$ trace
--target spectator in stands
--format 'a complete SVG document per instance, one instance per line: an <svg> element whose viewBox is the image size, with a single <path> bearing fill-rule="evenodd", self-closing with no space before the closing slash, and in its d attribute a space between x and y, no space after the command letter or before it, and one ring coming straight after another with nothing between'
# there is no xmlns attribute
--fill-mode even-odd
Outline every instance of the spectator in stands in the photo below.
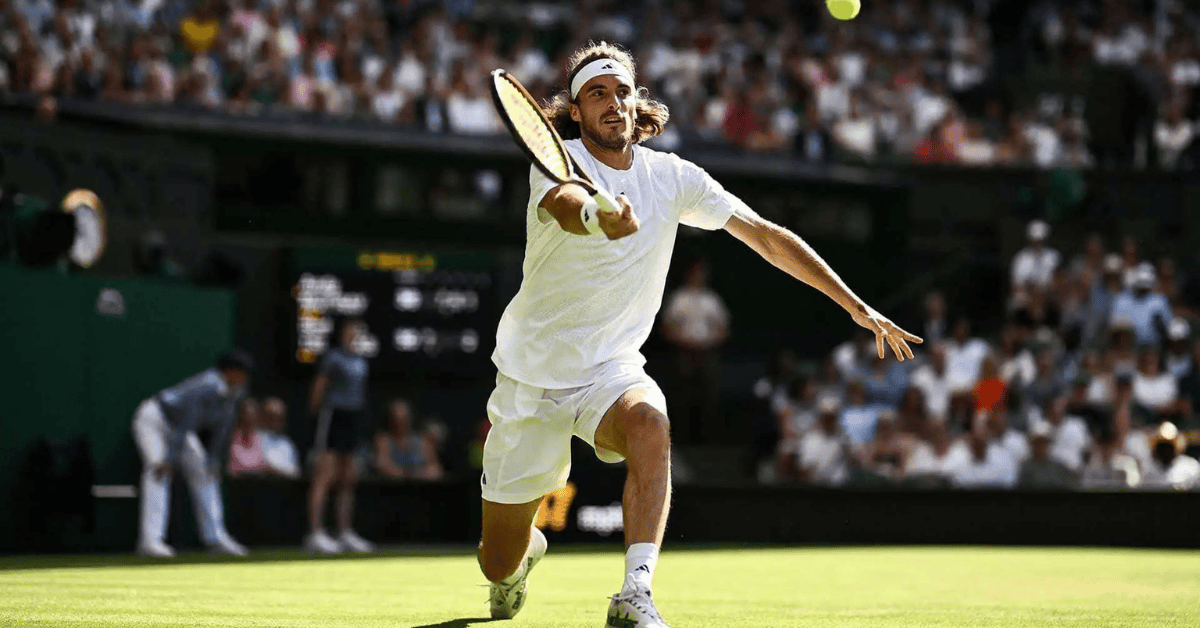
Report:
<svg viewBox="0 0 1200 628"><path fill-rule="evenodd" d="M1066 396L1058 396L1045 406L1043 422L1049 427L1051 446L1050 456L1062 463L1074 472L1081 470L1083 463L1083 457L1090 445L1090 435L1085 422L1079 417L1067 414L1068 400Z"/></svg>
<svg viewBox="0 0 1200 628"><path fill-rule="evenodd" d="M958 467L965 463L970 454L966 445L962 440L954 441L945 423L930 420L926 425L926 440L918 443L906 460L905 477L907 481L924 486L937 486L949 483L952 475Z"/></svg>
<svg viewBox="0 0 1200 628"><path fill-rule="evenodd" d="M265 458L259 433L260 417L261 410L257 401L252 398L247 398L242 401L239 407L239 416L230 447L228 471L235 476L245 474L252 475L265 473L269 468Z"/></svg>
<svg viewBox="0 0 1200 628"><path fill-rule="evenodd" d="M928 420L925 400L922 390L914 386L910 386L906 391L897 411L897 430L911 438L919 439L924 438L927 430L926 425Z"/></svg>
<svg viewBox="0 0 1200 628"><path fill-rule="evenodd" d="M1053 400L1066 391L1055 368L1055 356L1051 349L1045 348L1038 352L1035 359L1036 373L1034 380L1022 389L1023 399L1034 408L1043 409Z"/></svg>
<svg viewBox="0 0 1200 628"><path fill-rule="evenodd" d="M266 462L272 473L285 477L298 478L301 474L298 454L295 445L287 435L287 406L279 397L270 397L262 403L262 427L259 431L260 441Z"/></svg>
<svg viewBox="0 0 1200 628"><path fill-rule="evenodd" d="M1006 406L1007 390L1008 386L1000 376L999 363L994 354L990 354L983 359L979 377L973 388L974 409L979 410L1003 410Z"/></svg>
<svg viewBox="0 0 1200 628"><path fill-rule="evenodd" d="M1069 271L1074 279L1090 287L1096 284L1102 277L1104 273L1106 257L1106 250L1102 234L1092 232L1086 237L1082 253L1077 255L1073 258L1069 267Z"/></svg>
<svg viewBox="0 0 1200 628"><path fill-rule="evenodd" d="M1141 252L1138 240L1132 236L1127 236L1122 239L1122 245L1121 254L1123 265L1123 285L1125 289L1131 289L1141 275L1141 265L1143 261L1141 256Z"/></svg>
<svg viewBox="0 0 1200 628"><path fill-rule="evenodd" d="M395 72L388 68L380 73L372 96L371 107L373 114L380 120L386 122L396 122L399 118L399 114L405 103L403 92L395 85Z"/></svg>
<svg viewBox="0 0 1200 628"><path fill-rule="evenodd" d="M989 347L986 341L971 336L971 324L966 317L961 317L956 320L952 329L952 338L945 342L946 352L946 368L949 374L951 384L954 388L968 390L973 388L980 377L981 364L989 352Z"/></svg>
<svg viewBox="0 0 1200 628"><path fill-rule="evenodd" d="M909 386L907 366L894 360L881 360L876 357L872 357L867 371L861 375L860 379L864 388L866 401L869 405L893 410L897 409Z"/></svg>
<svg viewBox="0 0 1200 628"><path fill-rule="evenodd" d="M832 136L837 145L843 150L845 154L856 161L870 162L875 160L878 143L875 121L863 113L862 106L858 97L852 97L848 112L832 126Z"/></svg>
<svg viewBox="0 0 1200 628"><path fill-rule="evenodd" d="M998 448L1016 464L1023 462L1029 455L1029 444L1026 435L1020 431L1012 428L1009 424L1008 414L1003 407L990 410L979 411L977 420L982 422L985 426L989 447Z"/></svg>
<svg viewBox="0 0 1200 628"><path fill-rule="evenodd" d="M910 382L912 386L921 390L926 402L926 409L930 419L937 422L945 421L949 412L950 398L953 387L951 378L947 366L947 351L946 342L934 344L930 351L928 363L918 368L913 374Z"/></svg>
<svg viewBox="0 0 1200 628"><path fill-rule="evenodd" d="M476 76L468 74L464 65L458 65L448 90L445 107L448 127L451 132L469 135L488 135L502 132L503 127L493 104Z"/></svg>
<svg viewBox="0 0 1200 628"><path fill-rule="evenodd" d="M1165 297L1154 291L1156 280L1156 274L1152 265L1145 263L1139 265L1130 289L1120 294L1115 298L1112 306L1111 321L1129 321L1133 326L1135 342L1139 345L1158 344L1165 335L1166 327L1172 317L1170 307Z"/></svg>
<svg viewBox="0 0 1200 628"><path fill-rule="evenodd" d="M1194 123L1184 117L1184 105L1179 99L1172 99L1162 107L1162 116L1155 122L1154 133L1154 142L1158 157L1158 166L1166 170L1173 170L1177 168L1192 165L1181 158L1188 154L1196 135Z"/></svg>
<svg viewBox="0 0 1200 628"><path fill-rule="evenodd" d="M796 450L785 458L794 464L793 472L785 475L792 475L804 483L826 486L840 486L848 479L848 462L851 450L851 443L848 436L841 429L838 418L840 409L836 403L830 400L821 401L819 410L817 427L809 431L802 437Z"/></svg>
<svg viewBox="0 0 1200 628"><path fill-rule="evenodd" d="M871 476L891 481L899 480L904 472L908 455L916 443L910 440L897 429L896 413L891 410L883 410L877 417L874 438L859 450L855 457L864 472Z"/></svg>
<svg viewBox="0 0 1200 628"><path fill-rule="evenodd" d="M411 407L408 402L402 399L395 399L389 406L389 418L388 429L375 433L374 450L374 465L377 472L390 479L435 479L440 476L440 468L435 451L428 440L412 428L412 416Z"/></svg>
<svg viewBox="0 0 1200 628"><path fill-rule="evenodd" d="M1187 446L1186 438L1173 423L1167 422L1160 425L1153 440L1152 461L1144 471L1142 487L1149 489L1200 490L1200 462L1184 453Z"/></svg>
<svg viewBox="0 0 1200 628"><path fill-rule="evenodd" d="M832 356L842 380L847 381L860 377L863 372L873 360L877 359L877 352L874 339L870 333L863 333L855 332L852 338L841 343L834 348Z"/></svg>
<svg viewBox="0 0 1200 628"><path fill-rule="evenodd" d="M818 403L823 400L831 400L840 402L845 392L845 381L834 357L831 353L822 363L819 375L815 382L817 389Z"/></svg>
<svg viewBox="0 0 1200 628"><path fill-rule="evenodd" d="M1141 474L1138 463L1135 459L1121 450L1121 443L1111 427L1105 426L1094 432L1094 444L1080 478L1080 487L1086 490L1119 490L1137 487L1141 481Z"/></svg>
<svg viewBox="0 0 1200 628"><path fill-rule="evenodd" d="M221 33L221 24L218 19L216 3L212 0L202 0L195 11L184 18L180 23L180 32L189 50L195 54L204 54L210 51L216 44Z"/></svg>
<svg viewBox="0 0 1200 628"><path fill-rule="evenodd" d="M843 430L850 438L855 448L861 447L870 442L874 437L875 426L880 408L867 403L864 386L861 379L854 379L847 385L845 400L841 410L839 420Z"/></svg>
<svg viewBox="0 0 1200 628"><path fill-rule="evenodd" d="M1017 464L1003 447L992 447L989 440L985 421L976 421L965 439L969 454L966 460L951 471L950 478L954 486L961 488L1011 488L1016 484L1018 469Z"/></svg>
<svg viewBox="0 0 1200 628"><path fill-rule="evenodd" d="M1052 432L1049 424L1039 423L1032 428L1030 434L1030 456L1020 466L1017 485L1021 488L1034 490L1045 489L1069 489L1074 487L1076 482L1075 474L1064 464L1050 455L1052 436Z"/></svg>
<svg viewBox="0 0 1200 628"><path fill-rule="evenodd" d="M1091 345L1099 341L1108 327L1111 320L1112 304L1123 290L1122 272L1124 263L1118 254L1110 254L1105 257L1101 275L1091 285L1087 321L1084 327L1082 341L1086 345Z"/></svg>
<svg viewBox="0 0 1200 628"><path fill-rule="evenodd" d="M830 132L821 126L815 103L811 101L803 108L803 115L798 115L798 125L793 134L793 150L803 160L810 162L826 162L831 159L833 142Z"/></svg>
<svg viewBox="0 0 1200 628"><path fill-rule="evenodd" d="M1042 220L1033 220L1027 227L1028 246L1020 250L1013 259L1011 270L1011 284L1014 291L1021 290L1028 282L1043 288L1048 286L1055 270L1059 264L1060 258L1058 251L1048 246L1047 241L1050 234L1050 226Z"/></svg>
<svg viewBox="0 0 1200 628"><path fill-rule="evenodd" d="M798 439L801 435L814 427L817 419L818 394L817 387L810 378L801 377L792 379L789 386L786 400L776 414L777 421L782 438L791 440Z"/></svg>
<svg viewBox="0 0 1200 628"><path fill-rule="evenodd" d="M1162 369L1162 357L1156 349L1149 347L1139 352L1138 369L1133 378L1133 401L1161 419L1177 412L1178 386L1177 379Z"/></svg>
<svg viewBox="0 0 1200 628"><path fill-rule="evenodd" d="M931 292L926 297L924 303L924 320L922 326L924 332L923 339L931 345L945 339L949 332L949 323L947 317L945 300L941 292Z"/></svg>
<svg viewBox="0 0 1200 628"><path fill-rule="evenodd" d="M707 285L707 261L697 258L688 268L685 283L671 295L663 316L664 337L674 346L676 363L674 405L680 426L687 426L693 440L717 439L724 429L717 423L720 418L719 407L719 348L727 338L729 331L729 314L720 296Z"/></svg>
<svg viewBox="0 0 1200 628"><path fill-rule="evenodd" d="M997 358L1000 362L1000 377L1010 389L1022 389L1035 379L1037 371L1032 352L1021 342L1021 328L1015 324L1009 323L1004 325L1001 332Z"/></svg>

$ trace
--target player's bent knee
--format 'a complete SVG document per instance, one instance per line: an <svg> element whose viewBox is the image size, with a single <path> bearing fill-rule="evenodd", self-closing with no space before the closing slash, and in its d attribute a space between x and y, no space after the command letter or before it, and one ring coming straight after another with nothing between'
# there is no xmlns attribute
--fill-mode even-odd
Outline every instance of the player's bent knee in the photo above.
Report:
<svg viewBox="0 0 1200 628"><path fill-rule="evenodd" d="M648 404L643 403L636 406L626 413L623 421L628 449L635 449L637 445L652 445L658 448L669 448L669 439L670 427L668 419L663 413Z"/></svg>

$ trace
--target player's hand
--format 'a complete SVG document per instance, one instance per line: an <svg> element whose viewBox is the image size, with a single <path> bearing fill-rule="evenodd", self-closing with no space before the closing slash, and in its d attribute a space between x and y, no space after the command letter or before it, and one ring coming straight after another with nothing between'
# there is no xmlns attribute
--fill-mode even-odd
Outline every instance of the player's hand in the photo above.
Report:
<svg viewBox="0 0 1200 628"><path fill-rule="evenodd" d="M597 222L609 240L616 240L632 234L638 231L640 223L626 197L622 195L616 198L620 206L620 213L610 212L601 210L597 212Z"/></svg>
<svg viewBox="0 0 1200 628"><path fill-rule="evenodd" d="M156 478L161 479L165 477L169 478L173 473L173 468L170 464L163 462L165 463L159 463L153 466L152 469Z"/></svg>
<svg viewBox="0 0 1200 628"><path fill-rule="evenodd" d="M917 344L923 343L923 339L900 328L891 321L865 304L851 316L855 322L875 335L878 357L882 359L886 358L885 344L890 347L900 362L914 357L913 353L907 343L911 342Z"/></svg>

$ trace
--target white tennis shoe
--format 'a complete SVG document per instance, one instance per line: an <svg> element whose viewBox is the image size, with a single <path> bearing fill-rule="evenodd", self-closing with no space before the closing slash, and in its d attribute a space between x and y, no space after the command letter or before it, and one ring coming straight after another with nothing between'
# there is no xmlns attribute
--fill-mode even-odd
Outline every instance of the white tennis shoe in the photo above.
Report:
<svg viewBox="0 0 1200 628"><path fill-rule="evenodd" d="M530 546L525 558L524 573L516 582L508 585L496 582L490 583L490 606L492 619L511 619L520 611L524 604L527 593L529 573L545 554L548 546L547 540L542 532L536 528L532 528Z"/></svg>
<svg viewBox="0 0 1200 628"><path fill-rule="evenodd" d="M215 541L208 547L215 553L241 557L247 556L249 552L246 547L239 543L227 534L224 534L217 537Z"/></svg>
<svg viewBox="0 0 1200 628"><path fill-rule="evenodd" d="M311 551L324 554L332 554L341 552L341 545L323 530L319 530L307 536L304 543L305 548Z"/></svg>
<svg viewBox="0 0 1200 628"><path fill-rule="evenodd" d="M625 583L621 592L613 596L608 612L605 627L610 628L669 628L655 607L650 590L639 587L631 575L627 575Z"/></svg>
<svg viewBox="0 0 1200 628"><path fill-rule="evenodd" d="M352 530L346 529L337 540L341 547L348 551L356 553L369 553L375 551L375 546Z"/></svg>
<svg viewBox="0 0 1200 628"><path fill-rule="evenodd" d="M144 541L138 544L136 551L138 555L155 558L171 558L175 557L175 552L172 547L161 541Z"/></svg>

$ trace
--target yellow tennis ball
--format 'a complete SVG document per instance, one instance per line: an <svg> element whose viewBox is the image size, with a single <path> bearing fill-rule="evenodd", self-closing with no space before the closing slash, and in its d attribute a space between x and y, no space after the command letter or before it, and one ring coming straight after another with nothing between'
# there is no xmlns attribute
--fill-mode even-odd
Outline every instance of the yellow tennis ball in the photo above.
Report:
<svg viewBox="0 0 1200 628"><path fill-rule="evenodd" d="M850 20L857 16L861 8L861 4L860 0L826 0L827 7L831 15L839 20Z"/></svg>

